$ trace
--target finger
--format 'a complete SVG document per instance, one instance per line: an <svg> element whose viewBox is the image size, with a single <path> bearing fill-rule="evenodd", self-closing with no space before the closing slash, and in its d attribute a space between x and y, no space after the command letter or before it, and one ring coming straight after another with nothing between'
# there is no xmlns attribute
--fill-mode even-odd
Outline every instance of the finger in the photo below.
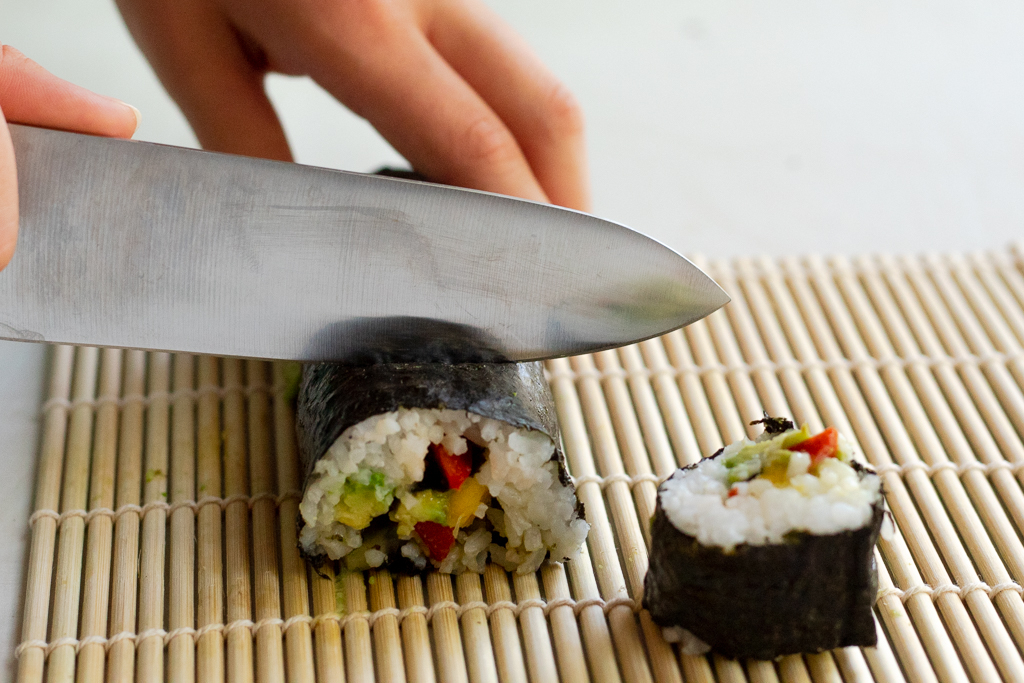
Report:
<svg viewBox="0 0 1024 683"><path fill-rule="evenodd" d="M264 89L264 72L249 61L238 36L228 19L209 3L186 0L168 3L138 2L119 0L118 4L131 32L154 68L163 85L182 110L203 147L210 150L281 160L291 160L291 154L283 130Z"/></svg>
<svg viewBox="0 0 1024 683"><path fill-rule="evenodd" d="M440 57L410 18L395 16L387 4L364 3L347 6L345 14L329 24L333 30L325 41L309 43L305 66L313 78L345 105L368 120L417 170L435 181L544 201L548 201L514 136L482 98ZM371 5L378 11L365 11Z"/></svg>
<svg viewBox="0 0 1024 683"><path fill-rule="evenodd" d="M118 100L96 94L56 77L12 47L4 45L0 47L0 105L4 110L7 121L104 136L130 138L139 123L138 110Z"/></svg>
<svg viewBox="0 0 1024 683"><path fill-rule="evenodd" d="M0 271L8 264L13 254L16 242L18 230L18 201L17 180L13 147L2 110L0 110Z"/></svg>
<svg viewBox="0 0 1024 683"><path fill-rule="evenodd" d="M590 204L583 118L580 108L572 94L544 65L523 40L500 17L478 0L446 0L425 18L425 32L439 53L491 107L514 135L540 184L554 203L586 210Z"/></svg>

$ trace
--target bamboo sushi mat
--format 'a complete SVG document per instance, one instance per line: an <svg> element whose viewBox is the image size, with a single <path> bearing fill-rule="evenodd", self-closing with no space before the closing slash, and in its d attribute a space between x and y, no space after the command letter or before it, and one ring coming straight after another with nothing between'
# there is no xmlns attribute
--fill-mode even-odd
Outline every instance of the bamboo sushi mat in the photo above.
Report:
<svg viewBox="0 0 1024 683"><path fill-rule="evenodd" d="M547 363L569 461L592 528L580 558L519 577L490 566L483 575L394 577L383 571L324 578L308 570L294 548L299 481L292 409L282 393L283 369L263 362L86 348L54 347L41 446L18 661L19 681L343 681L659 681L1024 681L1024 544L1024 253L1019 249L967 257L753 260L701 263L734 298L725 309L679 332L626 348ZM640 609L657 483L676 469L758 430L747 425L766 411L820 428L831 424L855 440L882 476L896 531L878 543L877 647L746 662L683 654L664 641L647 613Z"/></svg>

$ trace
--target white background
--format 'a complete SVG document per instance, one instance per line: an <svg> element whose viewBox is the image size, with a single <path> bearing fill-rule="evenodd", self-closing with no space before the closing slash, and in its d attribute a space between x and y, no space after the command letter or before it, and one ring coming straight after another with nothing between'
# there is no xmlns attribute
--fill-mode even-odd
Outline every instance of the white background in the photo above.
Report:
<svg viewBox="0 0 1024 683"><path fill-rule="evenodd" d="M721 256L745 254L959 251L997 248L1024 235L1024 7L1015 3L890 0L801 1L709 0L490 0L578 96L587 115L595 213L627 224L685 252ZM0 0L0 41L15 46L59 76L136 105L144 113L138 139L181 145L196 144L186 125L135 48L110 0ZM23 570L44 370L42 347L0 342L0 647L11 653L18 639ZM301 163L363 171L402 161L367 124L341 108L305 79L271 78L270 88Z"/></svg>

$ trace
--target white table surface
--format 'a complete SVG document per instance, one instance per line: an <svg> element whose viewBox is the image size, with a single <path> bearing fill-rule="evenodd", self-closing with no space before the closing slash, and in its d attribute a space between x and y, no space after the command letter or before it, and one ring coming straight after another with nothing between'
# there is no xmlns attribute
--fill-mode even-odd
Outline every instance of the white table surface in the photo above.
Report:
<svg viewBox="0 0 1024 683"><path fill-rule="evenodd" d="M682 251L725 257L739 254L909 252L998 248L1024 234L1024 6L1008 2L845 0L825 4L811 0L646 0L490 0L578 96L587 115L595 213L626 223ZM136 105L144 113L138 139L194 146L193 136L129 38L110 0L0 0L0 42L11 44L62 77ZM12 651L20 631L20 605L44 376L44 347L0 342L0 541L0 646ZM301 163L363 171L402 160L366 123L344 110L306 79L271 77L270 88Z"/></svg>

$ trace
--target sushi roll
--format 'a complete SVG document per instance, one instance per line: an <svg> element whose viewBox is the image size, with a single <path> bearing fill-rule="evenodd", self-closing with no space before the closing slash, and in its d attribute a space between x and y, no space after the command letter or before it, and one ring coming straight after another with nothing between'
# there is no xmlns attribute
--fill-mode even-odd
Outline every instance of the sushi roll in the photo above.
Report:
<svg viewBox="0 0 1024 683"><path fill-rule="evenodd" d="M873 551L883 519L883 500L879 477L855 459L852 445L831 428L815 435L787 420L765 417L765 432L755 441L744 440L676 473L659 487L652 527L652 546L643 602L655 622L666 628L666 638L707 647L726 657L768 659L791 653L816 652L846 646L872 646L877 641L872 611L878 586Z"/></svg>
<svg viewBox="0 0 1024 683"><path fill-rule="evenodd" d="M351 571L384 566L404 574L436 569L444 573L481 572L487 559L520 573L534 572L547 557L559 561L574 555L589 531L561 452L552 397L539 363L477 363L449 365L433 363L387 363L357 367L323 363L304 366L297 399L297 426L305 480L298 522L300 551L314 563L340 559Z"/></svg>

